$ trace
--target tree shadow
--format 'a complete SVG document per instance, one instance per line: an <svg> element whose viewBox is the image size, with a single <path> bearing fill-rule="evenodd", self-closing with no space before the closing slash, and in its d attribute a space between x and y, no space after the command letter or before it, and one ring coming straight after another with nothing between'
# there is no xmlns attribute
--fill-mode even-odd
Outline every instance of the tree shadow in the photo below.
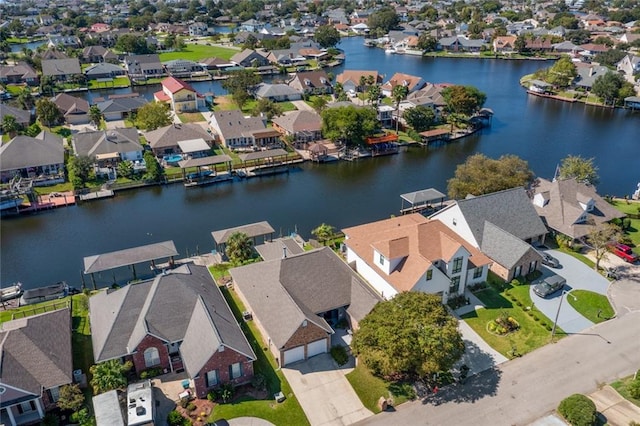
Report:
<svg viewBox="0 0 640 426"><path fill-rule="evenodd" d="M495 396L498 388L502 372L496 367L494 367L468 378L462 385L461 383L450 385L431 393L421 401L424 405L428 404L439 405L451 402L457 403L468 402L475 402L487 396Z"/></svg>

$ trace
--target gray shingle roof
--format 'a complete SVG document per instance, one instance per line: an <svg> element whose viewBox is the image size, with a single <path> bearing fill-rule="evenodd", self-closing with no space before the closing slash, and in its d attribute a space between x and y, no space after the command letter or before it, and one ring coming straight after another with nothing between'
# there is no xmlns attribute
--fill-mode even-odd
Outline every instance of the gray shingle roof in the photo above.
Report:
<svg viewBox="0 0 640 426"><path fill-rule="evenodd" d="M279 97L286 96L300 96L301 94L299 91L285 84L271 84L263 83L258 86L256 93L256 97L261 98Z"/></svg>
<svg viewBox="0 0 640 426"><path fill-rule="evenodd" d="M306 318L329 333L334 332L323 318L317 315L335 308L348 306L348 310L359 322L381 298L372 290L338 257L328 247L282 258L231 269L230 273L235 283L249 303L250 308L263 326L274 344L279 348L284 346Z"/></svg>
<svg viewBox="0 0 640 426"><path fill-rule="evenodd" d="M71 76L75 74L81 74L81 69L80 64L78 58L69 58L67 59L56 59L42 60L42 72L43 76Z"/></svg>
<svg viewBox="0 0 640 426"><path fill-rule="evenodd" d="M197 374L197 366L207 354L202 347L202 340L195 344L193 339L205 333L212 334L204 330L193 330L194 318L199 319L206 314L212 323L222 344L255 360L255 355L237 323L224 298L205 267L192 265L183 265L167 274L158 276L153 280L133 285L114 291L101 292L90 299L90 312L92 324L92 337L96 362L118 357L131 353L146 334L152 334L168 342L183 342L187 345L181 348L181 353L189 361L189 373ZM209 353L205 361L213 354Z"/></svg>
<svg viewBox="0 0 640 426"><path fill-rule="evenodd" d="M233 233L240 232L245 234L251 238L271 234L275 232L271 225L265 221L254 223L225 229L211 232L216 244L224 244Z"/></svg>
<svg viewBox="0 0 640 426"><path fill-rule="evenodd" d="M298 132L307 131L318 131L322 129L322 119L320 115L313 111L295 111L279 117L274 117L272 121L276 124L289 132L294 134Z"/></svg>
<svg viewBox="0 0 640 426"><path fill-rule="evenodd" d="M128 265L145 262L178 255L174 242L170 240L162 242L105 253L97 255L88 256L83 259L86 273L98 272Z"/></svg>
<svg viewBox="0 0 640 426"><path fill-rule="evenodd" d="M116 75L124 73L124 68L118 65L113 64L104 62L102 63L95 64L88 67L84 70L84 74L88 76L99 75L110 73L112 73Z"/></svg>
<svg viewBox="0 0 640 426"><path fill-rule="evenodd" d="M144 105L148 102L145 98L141 97L133 97L129 98L123 98L111 99L98 103L97 105L100 110L103 114L118 113L130 112L138 109Z"/></svg>
<svg viewBox="0 0 640 426"><path fill-rule="evenodd" d="M22 135L14 138L8 143L0 146L0 171L4 171L17 170L28 167L36 167L55 164L64 164L64 150L62 137L44 131L34 138Z"/></svg>
<svg viewBox="0 0 640 426"><path fill-rule="evenodd" d="M531 246L520 239L505 231L486 220L484 227L481 249L483 253L504 267L510 269L517 265L519 260L530 251L535 251ZM543 260L540 257L539 261Z"/></svg>
<svg viewBox="0 0 640 426"><path fill-rule="evenodd" d="M66 308L59 310L6 322L2 326L0 333L0 381L4 384L18 388L37 395L41 395L43 390L73 382L72 381L71 320L70 311Z"/></svg>
<svg viewBox="0 0 640 426"><path fill-rule="evenodd" d="M14 117L17 122L25 126L29 124L31 119L31 115L30 111L28 111L12 107L4 104L0 104L0 122L3 122L5 116L10 115Z"/></svg>
<svg viewBox="0 0 640 426"><path fill-rule="evenodd" d="M519 187L462 200L456 202L465 218L473 235L481 248L482 246L484 227L485 221L489 221L498 227L523 240L546 234L547 230L531 203L524 188Z"/></svg>
<svg viewBox="0 0 640 426"><path fill-rule="evenodd" d="M284 249L288 256L302 253L304 251L302 248L293 238L288 237L286 238L280 238L270 242L266 242L263 244L256 246L255 248L259 255L265 260L275 260L284 257Z"/></svg>
<svg viewBox="0 0 640 426"><path fill-rule="evenodd" d="M123 153L138 151L142 151L142 147L139 142L139 137L135 128L126 128L122 129L112 129L104 131L97 131L78 133L73 136L73 144L75 155L93 157L100 154L107 154L116 152Z"/></svg>
<svg viewBox="0 0 640 426"><path fill-rule="evenodd" d="M153 149L158 149L168 147L177 147L177 142L183 140L188 140L202 138L208 141L212 141L214 138L199 125L194 123L185 123L178 125L170 125L151 131L145 133L145 137Z"/></svg>

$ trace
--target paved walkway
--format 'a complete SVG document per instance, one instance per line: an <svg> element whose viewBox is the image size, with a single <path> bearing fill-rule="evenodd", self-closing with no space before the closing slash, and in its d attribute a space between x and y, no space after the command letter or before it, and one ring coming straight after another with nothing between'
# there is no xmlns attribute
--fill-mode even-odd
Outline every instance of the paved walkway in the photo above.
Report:
<svg viewBox="0 0 640 426"><path fill-rule="evenodd" d="M304 361L282 368L284 374L312 426L329 425L343 426L371 417L372 413L365 408L345 376L353 368L342 368L337 366L329 354L321 354Z"/></svg>
<svg viewBox="0 0 640 426"><path fill-rule="evenodd" d="M274 426L271 422L263 419L252 417L239 417L227 421L230 426Z"/></svg>
<svg viewBox="0 0 640 426"><path fill-rule="evenodd" d="M632 421L640 422L640 408L625 399L614 389L610 386L604 386L603 388L589 395L596 405L597 410L606 418L606 424L613 426L626 426L630 425Z"/></svg>

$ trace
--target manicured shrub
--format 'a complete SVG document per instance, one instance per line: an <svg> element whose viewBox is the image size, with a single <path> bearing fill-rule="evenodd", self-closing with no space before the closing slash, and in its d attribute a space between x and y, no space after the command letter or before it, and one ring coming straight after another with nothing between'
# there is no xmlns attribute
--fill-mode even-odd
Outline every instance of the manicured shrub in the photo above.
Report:
<svg viewBox="0 0 640 426"><path fill-rule="evenodd" d="M337 345L333 345L335 346L332 346L330 351L331 355L336 362L339 366L345 365L348 361L348 355L345 348L343 346Z"/></svg>
<svg viewBox="0 0 640 426"><path fill-rule="evenodd" d="M178 411L172 410L168 415L167 419L167 423L171 426L182 426L185 420L186 420Z"/></svg>
<svg viewBox="0 0 640 426"><path fill-rule="evenodd" d="M597 412L595 404L587 396L580 394L574 394L562 401L558 407L558 411L571 426L591 426L595 424Z"/></svg>

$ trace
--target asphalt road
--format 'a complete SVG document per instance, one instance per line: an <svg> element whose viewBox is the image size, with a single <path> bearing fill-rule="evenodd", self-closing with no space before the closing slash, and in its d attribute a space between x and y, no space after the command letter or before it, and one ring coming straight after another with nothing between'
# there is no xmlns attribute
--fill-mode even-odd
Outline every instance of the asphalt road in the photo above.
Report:
<svg viewBox="0 0 640 426"><path fill-rule="evenodd" d="M630 374L640 366L640 283L631 281L615 283L609 294L613 296L615 305L618 310L618 317L562 339L557 343L548 345L522 357L502 364L495 369L486 371L469 379L465 385L458 385L445 388L424 400L403 404L394 412L382 413L357 424L376 425L528 425L554 410L562 399L574 393L590 394L601 385Z"/></svg>

